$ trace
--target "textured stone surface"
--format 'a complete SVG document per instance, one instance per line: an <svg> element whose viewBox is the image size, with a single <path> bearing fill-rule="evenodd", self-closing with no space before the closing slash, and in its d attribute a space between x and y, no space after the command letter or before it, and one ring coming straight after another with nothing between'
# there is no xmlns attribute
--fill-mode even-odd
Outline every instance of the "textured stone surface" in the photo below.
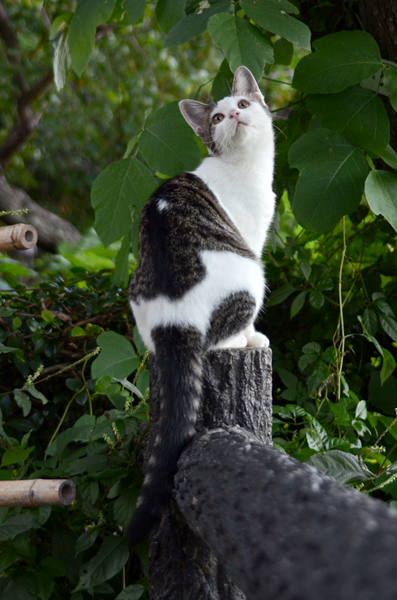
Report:
<svg viewBox="0 0 397 600"><path fill-rule="evenodd" d="M212 351L207 354L204 361L203 393L201 410L198 418L197 431L205 431L220 427L239 425L250 431L260 440L271 443L272 415L272 391L271 350L248 348ZM235 585L226 573L223 565L216 557L205 542L191 530L173 501L171 505L165 512L161 522L151 538L150 551L150 600L245 600L245 596ZM146 454L150 454L150 444L154 437L155 425L158 415L158 398L159 394L155 361L152 356L150 364L151 378L151 421L153 426Z"/></svg>
<svg viewBox="0 0 397 600"><path fill-rule="evenodd" d="M397 599L397 515L381 503L342 485L280 451L256 441L252 435L238 428L202 432L182 454L176 479L176 497L179 508L195 531L209 544L217 557L249 600L353 600L388 600Z"/></svg>

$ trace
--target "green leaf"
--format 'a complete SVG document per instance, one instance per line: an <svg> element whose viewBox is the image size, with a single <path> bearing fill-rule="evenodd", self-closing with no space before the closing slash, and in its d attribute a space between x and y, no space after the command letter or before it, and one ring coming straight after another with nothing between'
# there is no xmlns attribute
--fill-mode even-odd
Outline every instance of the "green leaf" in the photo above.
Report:
<svg viewBox="0 0 397 600"><path fill-rule="evenodd" d="M139 397L139 398L143 399L143 396L139 389L133 384L126 379L122 379L112 378L114 379L123 386L123 387Z"/></svg>
<svg viewBox="0 0 397 600"><path fill-rule="evenodd" d="M383 348L383 356L382 367L380 375L381 380L381 384L383 387L384 382L391 376L395 369L397 365L395 360L392 354L385 348Z"/></svg>
<svg viewBox="0 0 397 600"><path fill-rule="evenodd" d="M387 415L396 416L397 402L397 380L392 374L386 379L382 385L379 371L373 371L369 385L369 403L378 410Z"/></svg>
<svg viewBox="0 0 397 600"><path fill-rule="evenodd" d="M321 123L323 127L341 132L355 145L364 149L373 157L378 157L383 155L390 140L390 123L383 102L372 92L366 89L354 86L336 94L316 95L310 97L307 103L307 108L321 118Z"/></svg>
<svg viewBox="0 0 397 600"><path fill-rule="evenodd" d="M375 336L377 331L378 325L378 319L377 314L374 310L367 308L366 308L362 316L362 322L365 326L366 329L371 336Z"/></svg>
<svg viewBox="0 0 397 600"><path fill-rule="evenodd" d="M146 0L123 0L123 3L128 15L128 20L130 25L133 25L138 22L141 18L143 14L146 4Z"/></svg>
<svg viewBox="0 0 397 600"><path fill-rule="evenodd" d="M185 0L158 0L156 7L156 17L160 26L165 32L169 32L175 25L185 17Z"/></svg>
<svg viewBox="0 0 397 600"><path fill-rule="evenodd" d="M292 43L310 51L310 39L311 35L310 30L307 25L286 13L297 14L299 11L294 5L286 0L242 0L241 7L249 17L266 30L278 35Z"/></svg>
<svg viewBox="0 0 397 600"><path fill-rule="evenodd" d="M65 29L65 25L69 24L74 14L73 12L64 12L57 16L52 22L49 34L49 38L51 41L58 36L59 33Z"/></svg>
<svg viewBox="0 0 397 600"><path fill-rule="evenodd" d="M309 299L310 303L314 308L319 309L324 304L325 298L323 294L318 290L314 290L310 292L310 294Z"/></svg>
<svg viewBox="0 0 397 600"><path fill-rule="evenodd" d="M178 102L171 102L158 111L143 132L139 142L139 148L144 158L151 167L158 172L172 176L181 172L192 170L198 166L201 157L199 147L196 142L193 131L185 121L180 113Z"/></svg>
<svg viewBox="0 0 397 600"><path fill-rule="evenodd" d="M303 307L307 293L306 291L302 291L295 297L291 305L290 312L290 316L291 320L296 314L298 314Z"/></svg>
<svg viewBox="0 0 397 600"><path fill-rule="evenodd" d="M358 458L354 455L335 449L316 454L310 457L306 462L319 470L329 476L332 477L341 483L348 484L346 483L354 484L367 481L368 477L359 464Z"/></svg>
<svg viewBox="0 0 397 600"><path fill-rule="evenodd" d="M195 12L188 15L176 24L169 32L165 39L164 43L165 47L180 45L199 35L205 31L210 17L218 13L231 12L231 2L223 0L212 0L209 2L202 2L200 8Z"/></svg>
<svg viewBox="0 0 397 600"><path fill-rule="evenodd" d="M378 170L372 170L367 177L365 184L365 192L368 203L372 211L377 215L382 214L397 232L397 175L386 171Z"/></svg>
<svg viewBox="0 0 397 600"><path fill-rule="evenodd" d="M342 134L324 129L314 129L305 134L292 145L289 152L289 161L291 166L299 169L300 175L296 187L292 205L293 211L298 221L302 226L317 231L334 226L345 215L349 214L355 210L361 201L365 181L369 168L364 153L349 142Z"/></svg>
<svg viewBox="0 0 397 600"><path fill-rule="evenodd" d="M141 597L145 589L142 585L138 584L134 584L134 585L127 586L121 593L116 596L115 600L139 600Z"/></svg>
<svg viewBox="0 0 397 600"><path fill-rule="evenodd" d="M91 201L95 211L95 228L103 244L107 246L125 236L129 236L132 223L132 213L135 209L139 215L141 207L158 185L156 180L148 169L135 158L131 157L113 163L103 170L95 180L91 192Z"/></svg>
<svg viewBox="0 0 397 600"><path fill-rule="evenodd" d="M14 398L17 404L22 410L23 412L23 416L25 417L30 413L31 407L31 400L30 400L28 395L18 389L14 389Z"/></svg>
<svg viewBox="0 0 397 600"><path fill-rule="evenodd" d="M394 67L389 67L384 70L384 77L383 82L386 89L389 95L389 99L392 106L397 111L397 69Z"/></svg>
<svg viewBox="0 0 397 600"><path fill-rule="evenodd" d="M110 579L118 573L119 573L128 560L129 552L127 541L123 537L117 536L105 537L98 553L87 563L82 568L82 573L76 590L88 589L98 585Z"/></svg>
<svg viewBox="0 0 397 600"><path fill-rule="evenodd" d="M125 337L112 331L102 333L98 338L97 341L101 349L101 354L92 362L92 377L96 378L107 375L120 379L126 378L138 367L139 363L132 345Z"/></svg>
<svg viewBox="0 0 397 600"><path fill-rule="evenodd" d="M208 23L208 30L213 40L215 45L222 49L229 63L232 70L235 71L240 65L244 65L250 69L256 80L259 80L262 76L265 63L273 63L274 59L273 50L271 44L258 28L254 26L245 20L228 13L220 13L211 17Z"/></svg>
<svg viewBox="0 0 397 600"><path fill-rule="evenodd" d="M316 52L301 59L295 70L293 81L293 86L300 91L317 94L337 93L360 82L364 79L369 78L382 68L381 56L378 45L372 36L364 31L341 31L321 38L313 42Z"/></svg>
<svg viewBox="0 0 397 600"><path fill-rule="evenodd" d="M0 541L10 540L22 533L31 529L36 529L42 527L48 519L51 513L51 507L43 507L38 509L16 515L3 522L0 526Z"/></svg>
<svg viewBox="0 0 397 600"><path fill-rule="evenodd" d="M129 236L125 236L122 243L121 247L117 255L115 263L115 270L113 278L113 285L118 288L126 288L128 284L129 278L129 256L131 244L131 239L130 241Z"/></svg>
<svg viewBox="0 0 397 600"><path fill-rule="evenodd" d="M211 95L216 102L230 94L232 88L233 78L233 73L230 68L227 59L224 59L214 80L212 86Z"/></svg>
<svg viewBox="0 0 397 600"><path fill-rule="evenodd" d="M289 388L296 390L298 386L299 380L296 375L286 369L280 368L277 372L285 386Z"/></svg>
<svg viewBox="0 0 397 600"><path fill-rule="evenodd" d="M392 317L388 315L383 314L379 314L379 317L380 323L385 332L396 342L397 342L397 321Z"/></svg>
<svg viewBox="0 0 397 600"><path fill-rule="evenodd" d="M382 156L382 160L389 166L393 168L395 170L397 170L397 154L393 148L389 145L388 144L385 151Z"/></svg>
<svg viewBox="0 0 397 600"><path fill-rule="evenodd" d="M305 259L301 260L301 261L299 265L302 272L306 280L307 281L308 281L311 273L311 266L309 262Z"/></svg>
<svg viewBox="0 0 397 600"><path fill-rule="evenodd" d="M285 39L280 38L273 44L274 57L274 61L276 64L280 64L285 66L289 66L292 61L294 49L292 43Z"/></svg>
<svg viewBox="0 0 397 600"><path fill-rule="evenodd" d="M273 306L279 304L285 300L290 295L295 291L295 287L290 283L287 283L270 294L270 298L266 302L266 306Z"/></svg>
<svg viewBox="0 0 397 600"><path fill-rule="evenodd" d="M3 353L10 353L18 351L20 349L13 347L4 345L4 344L0 342L0 354Z"/></svg>
<svg viewBox="0 0 397 600"><path fill-rule="evenodd" d="M36 600L42 597L38 595L38 586L34 574L24 569L24 572L18 572L8 584L1 595L2 600Z"/></svg>
<svg viewBox="0 0 397 600"><path fill-rule="evenodd" d="M366 401L364 400L360 400L362 401L359 401L356 407L355 414L355 418L365 420L367 417L367 408Z"/></svg>
<svg viewBox="0 0 397 600"><path fill-rule="evenodd" d="M14 464L19 464L24 462L29 456L34 449L34 446L25 448L18 446L9 449L5 451L2 457L1 466L2 467L8 466Z"/></svg>
<svg viewBox="0 0 397 600"><path fill-rule="evenodd" d="M69 50L71 59L71 66L78 76L82 74L94 49L96 29L98 25L106 23L113 11L116 0L82 0L78 5L70 24L68 39Z"/></svg>
<svg viewBox="0 0 397 600"><path fill-rule="evenodd" d="M114 506L114 516L117 521L122 526L126 528L134 512L138 495L138 492L136 488L131 487L123 491L117 499Z"/></svg>
<svg viewBox="0 0 397 600"><path fill-rule="evenodd" d="M27 389L28 393L36 399L40 400L42 403L44 405L48 403L48 399L45 397L43 393L36 389L35 385L30 385Z"/></svg>

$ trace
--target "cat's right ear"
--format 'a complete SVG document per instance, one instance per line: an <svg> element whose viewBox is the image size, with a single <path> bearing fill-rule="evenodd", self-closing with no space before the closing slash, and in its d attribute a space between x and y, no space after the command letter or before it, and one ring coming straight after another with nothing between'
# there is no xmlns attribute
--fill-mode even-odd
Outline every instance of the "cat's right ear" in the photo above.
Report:
<svg viewBox="0 0 397 600"><path fill-rule="evenodd" d="M208 135L208 119L211 111L211 107L198 101L186 99L179 102L179 106L182 114L186 121L198 136L205 139Z"/></svg>

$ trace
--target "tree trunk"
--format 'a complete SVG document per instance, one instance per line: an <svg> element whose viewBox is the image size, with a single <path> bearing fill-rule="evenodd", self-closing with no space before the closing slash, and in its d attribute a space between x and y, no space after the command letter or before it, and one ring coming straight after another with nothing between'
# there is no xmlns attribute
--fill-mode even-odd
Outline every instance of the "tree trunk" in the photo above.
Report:
<svg viewBox="0 0 397 600"><path fill-rule="evenodd" d="M176 503L192 528L213 551L220 563L250 600L384 600L397 599L397 514L382 503L343 485L278 450L257 441L252 434L235 427L200 433L181 455L175 480ZM176 594L168 598L185 598Z"/></svg>
<svg viewBox="0 0 397 600"><path fill-rule="evenodd" d="M359 10L360 20L366 31L372 34L380 48L382 58L397 63L397 0L360 0L359 5ZM391 105L388 99L384 98L385 104L391 124L391 138L390 145L397 151L397 113Z"/></svg>
<svg viewBox="0 0 397 600"><path fill-rule="evenodd" d="M249 348L212 351L208 353L205 360L202 405L197 427L198 431L238 425L250 431L252 436L271 445L272 415L271 350ZM189 528L173 501L151 539L150 550L150 600L244 600L245 596L235 585L206 543ZM150 368L151 372L151 422L156 422L158 411L158 388L155 362L152 357Z"/></svg>

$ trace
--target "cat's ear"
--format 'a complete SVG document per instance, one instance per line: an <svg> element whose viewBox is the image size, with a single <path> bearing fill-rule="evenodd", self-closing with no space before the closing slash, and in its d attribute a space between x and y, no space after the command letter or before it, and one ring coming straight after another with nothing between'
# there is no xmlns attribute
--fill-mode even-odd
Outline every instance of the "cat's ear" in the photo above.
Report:
<svg viewBox="0 0 397 600"><path fill-rule="evenodd" d="M208 136L208 120L211 110L210 106L194 100L187 99L179 102L179 107L184 118L197 135L202 138Z"/></svg>
<svg viewBox="0 0 397 600"><path fill-rule="evenodd" d="M239 66L235 72L232 89L231 95L237 96L241 96L252 95L265 104L264 98L262 93L254 77L249 69L244 66Z"/></svg>

